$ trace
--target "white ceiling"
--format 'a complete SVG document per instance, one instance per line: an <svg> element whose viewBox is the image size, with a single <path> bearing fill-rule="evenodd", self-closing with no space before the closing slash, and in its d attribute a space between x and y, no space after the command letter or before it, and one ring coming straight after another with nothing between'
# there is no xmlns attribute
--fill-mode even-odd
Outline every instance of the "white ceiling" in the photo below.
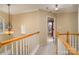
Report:
<svg viewBox="0 0 79 59"><path fill-rule="evenodd" d="M46 11L50 11L54 13L58 13L69 12L77 12L77 5L75 4L59 4L58 6L59 10L57 11L55 11L55 4L12 4L11 7L11 14L16 14L20 13L29 12L41 9ZM0 4L0 11L8 12L8 6L3 4Z"/></svg>

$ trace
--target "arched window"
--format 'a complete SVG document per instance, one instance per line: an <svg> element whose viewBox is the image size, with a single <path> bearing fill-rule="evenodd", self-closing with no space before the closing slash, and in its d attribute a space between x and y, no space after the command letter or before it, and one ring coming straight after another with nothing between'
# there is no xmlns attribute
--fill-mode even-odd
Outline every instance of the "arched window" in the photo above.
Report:
<svg viewBox="0 0 79 59"><path fill-rule="evenodd" d="M0 34L3 34L5 29L5 25L4 20L1 16L0 19Z"/></svg>

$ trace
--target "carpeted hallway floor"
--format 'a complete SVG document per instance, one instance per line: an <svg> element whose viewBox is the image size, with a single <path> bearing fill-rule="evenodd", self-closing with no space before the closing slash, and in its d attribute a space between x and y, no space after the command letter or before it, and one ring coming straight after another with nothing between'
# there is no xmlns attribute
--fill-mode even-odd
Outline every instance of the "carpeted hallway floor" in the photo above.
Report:
<svg viewBox="0 0 79 59"><path fill-rule="evenodd" d="M54 40L49 40L47 45L43 46L40 47L36 53L36 55L56 55L56 45ZM51 39L51 38L50 37L50 39Z"/></svg>

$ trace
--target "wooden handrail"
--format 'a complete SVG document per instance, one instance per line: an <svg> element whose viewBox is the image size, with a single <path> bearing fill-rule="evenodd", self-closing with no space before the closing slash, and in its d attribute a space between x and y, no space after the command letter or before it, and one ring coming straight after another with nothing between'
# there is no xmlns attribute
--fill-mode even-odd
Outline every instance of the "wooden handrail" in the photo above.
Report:
<svg viewBox="0 0 79 59"><path fill-rule="evenodd" d="M76 51L74 48L70 46L70 44L66 42L64 39L66 38L62 38L60 40L63 43L67 50L68 49L68 52L74 55L79 55L79 51ZM59 39L60 35L63 35L63 34L61 34L59 32L57 32L57 36ZM72 34L69 33L66 33L65 35L69 35L69 34L72 35ZM79 35L79 34L76 33L76 34ZM74 33L73 33L74 34Z"/></svg>
<svg viewBox="0 0 79 59"><path fill-rule="evenodd" d="M36 32L34 33L22 36L15 38L10 39L2 42L0 42L0 47L10 44L16 41L22 40L22 39L30 37L36 34L39 34L41 32Z"/></svg>
<svg viewBox="0 0 79 59"><path fill-rule="evenodd" d="M79 35L79 33L69 33L69 35ZM67 35L67 33L59 33L59 35Z"/></svg>

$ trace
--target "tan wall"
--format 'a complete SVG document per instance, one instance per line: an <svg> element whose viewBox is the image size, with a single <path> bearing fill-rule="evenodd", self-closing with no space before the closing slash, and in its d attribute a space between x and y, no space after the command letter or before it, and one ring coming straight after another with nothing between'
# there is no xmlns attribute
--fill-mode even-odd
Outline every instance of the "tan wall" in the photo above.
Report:
<svg viewBox="0 0 79 59"><path fill-rule="evenodd" d="M78 33L79 31L79 4L78 6Z"/></svg>
<svg viewBox="0 0 79 59"><path fill-rule="evenodd" d="M58 13L57 16L57 31L62 32L68 32L66 31L73 32L78 32L78 13L76 12L72 13Z"/></svg>
<svg viewBox="0 0 79 59"><path fill-rule="evenodd" d="M12 21L14 26L13 26L15 30L16 28L16 33L19 34L21 34L21 25L25 25L26 29L26 34L28 34L28 32L34 32L39 31L39 25L38 16L38 12L33 12L29 13L26 13L14 15L12 17Z"/></svg>
<svg viewBox="0 0 79 59"><path fill-rule="evenodd" d="M0 11L0 18L1 16L4 20L8 20L8 16L7 13Z"/></svg>
<svg viewBox="0 0 79 59"><path fill-rule="evenodd" d="M78 6L78 34L79 32L79 4ZM79 42L78 44L78 51L79 49ZM78 43L79 41L79 36L78 38Z"/></svg>

